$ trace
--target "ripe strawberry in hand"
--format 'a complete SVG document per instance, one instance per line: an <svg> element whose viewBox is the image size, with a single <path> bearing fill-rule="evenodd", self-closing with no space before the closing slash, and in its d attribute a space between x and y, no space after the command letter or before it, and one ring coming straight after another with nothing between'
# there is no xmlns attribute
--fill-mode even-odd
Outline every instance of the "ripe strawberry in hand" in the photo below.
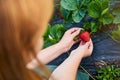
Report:
<svg viewBox="0 0 120 80"><path fill-rule="evenodd" d="M89 32L85 31L81 31L83 32L80 32L79 38L84 41L86 42L90 41L90 36Z"/></svg>
<svg viewBox="0 0 120 80"><path fill-rule="evenodd" d="M74 36L74 41L76 41L80 39L86 42L90 41L90 36L89 32L85 31L86 30L81 30L79 35L75 37Z"/></svg>

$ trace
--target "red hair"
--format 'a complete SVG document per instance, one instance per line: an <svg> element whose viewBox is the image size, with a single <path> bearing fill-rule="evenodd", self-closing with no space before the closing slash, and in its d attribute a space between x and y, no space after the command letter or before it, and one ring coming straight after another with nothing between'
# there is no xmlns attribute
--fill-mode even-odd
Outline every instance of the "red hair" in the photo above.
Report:
<svg viewBox="0 0 120 80"><path fill-rule="evenodd" d="M0 0L0 64L1 62L0 69L0 80L42 80L42 78L37 74L32 71L27 69L26 66L27 63L30 59L30 55L35 56L35 50L36 42L38 39L39 36L42 39L43 34L46 28L48 22L51 16L53 8L53 1L49 0ZM40 63L40 68L44 70L49 76L49 70L48 72L44 65ZM42 48L42 45L41 46Z"/></svg>

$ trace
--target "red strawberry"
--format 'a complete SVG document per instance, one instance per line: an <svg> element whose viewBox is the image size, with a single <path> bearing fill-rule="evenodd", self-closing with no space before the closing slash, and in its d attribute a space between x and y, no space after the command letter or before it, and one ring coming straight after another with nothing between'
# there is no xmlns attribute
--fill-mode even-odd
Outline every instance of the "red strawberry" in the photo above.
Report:
<svg viewBox="0 0 120 80"><path fill-rule="evenodd" d="M85 31L86 32L81 32L79 36L80 39L86 42L90 41L90 36L89 32Z"/></svg>
<svg viewBox="0 0 120 80"><path fill-rule="evenodd" d="M60 13L59 15L61 19L63 19L63 15Z"/></svg>

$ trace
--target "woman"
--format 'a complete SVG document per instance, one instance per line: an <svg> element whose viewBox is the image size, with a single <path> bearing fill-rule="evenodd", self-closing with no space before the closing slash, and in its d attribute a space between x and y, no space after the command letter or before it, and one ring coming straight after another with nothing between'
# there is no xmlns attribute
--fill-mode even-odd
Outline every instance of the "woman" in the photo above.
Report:
<svg viewBox="0 0 120 80"><path fill-rule="evenodd" d="M35 72L34 71L35 68L38 67L43 71L49 80L75 80L77 71L79 64L83 58L91 55L93 49L93 45L91 39L90 41L85 43L82 40L78 48L72 51L69 57L59 66L51 73L50 72L50 71L43 65L48 63L56 58L63 53L69 50L75 42L73 40L74 37L79 34L80 30L80 28L73 28L65 32L64 36L63 37L60 42L50 47L43 50L41 50L42 48L43 42L42 37L46 29L46 27L49 21L53 11L53 1L51 0L0 0L0 64L0 80L42 80L46 79L42 77Z"/></svg>

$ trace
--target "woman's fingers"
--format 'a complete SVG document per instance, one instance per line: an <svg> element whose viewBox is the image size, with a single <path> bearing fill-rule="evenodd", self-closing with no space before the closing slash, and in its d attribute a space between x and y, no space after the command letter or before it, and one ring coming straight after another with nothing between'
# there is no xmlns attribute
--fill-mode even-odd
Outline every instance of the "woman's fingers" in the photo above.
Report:
<svg viewBox="0 0 120 80"><path fill-rule="evenodd" d="M80 28L78 29L72 33L72 37L74 38L75 36L79 35L81 29Z"/></svg>
<svg viewBox="0 0 120 80"><path fill-rule="evenodd" d="M92 45L91 39L89 42L85 42L81 40L80 45L81 47L83 45L89 49L90 45L91 47Z"/></svg>
<svg viewBox="0 0 120 80"><path fill-rule="evenodd" d="M93 50L93 43L91 39L90 42L89 51L92 52Z"/></svg>
<svg viewBox="0 0 120 80"><path fill-rule="evenodd" d="M82 29L80 28L75 27L77 28L72 28L68 30L68 33L72 34L78 30Z"/></svg>
<svg viewBox="0 0 120 80"><path fill-rule="evenodd" d="M80 46L84 45L84 43L81 39Z"/></svg>

